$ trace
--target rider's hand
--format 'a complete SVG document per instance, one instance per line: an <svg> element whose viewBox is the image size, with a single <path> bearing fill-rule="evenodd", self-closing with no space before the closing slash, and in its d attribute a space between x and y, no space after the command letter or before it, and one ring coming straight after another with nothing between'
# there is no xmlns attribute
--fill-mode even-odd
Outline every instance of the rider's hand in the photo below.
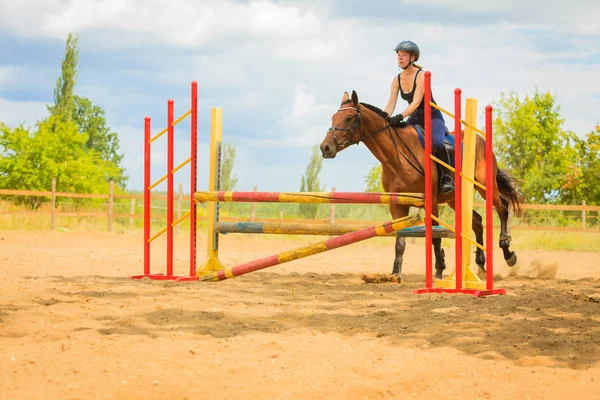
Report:
<svg viewBox="0 0 600 400"><path fill-rule="evenodd" d="M396 115L388 118L388 123L391 125L396 125L402 122L404 118L402 114L398 114Z"/></svg>

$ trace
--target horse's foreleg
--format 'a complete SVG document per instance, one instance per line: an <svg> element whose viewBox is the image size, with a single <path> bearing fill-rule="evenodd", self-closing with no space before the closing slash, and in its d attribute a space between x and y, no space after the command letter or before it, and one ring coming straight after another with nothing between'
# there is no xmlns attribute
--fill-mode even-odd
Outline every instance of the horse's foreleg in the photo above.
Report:
<svg viewBox="0 0 600 400"><path fill-rule="evenodd" d="M405 250L406 246L406 242L404 237L398 236L395 242L395 256L394 260L393 265L392 275L396 275L399 282L401 281L402 265L403 261L403 257ZM407 207L403 207L396 205L390 205L390 211L392 215L393 219L401 218L407 216L409 210Z"/></svg>
<svg viewBox="0 0 600 400"><path fill-rule="evenodd" d="M393 269L392 274L397 276L400 282L401 277L403 258L406 246L406 241L404 237L398 236L395 243L395 257L393 265Z"/></svg>
<svg viewBox="0 0 600 400"><path fill-rule="evenodd" d="M496 206L500 220L501 227L500 232L499 247L502 249L504 258L509 266L514 266L517 261L517 257L515 252L510 250L510 244L511 238L508 233L509 213L509 201L500 197L501 207Z"/></svg>

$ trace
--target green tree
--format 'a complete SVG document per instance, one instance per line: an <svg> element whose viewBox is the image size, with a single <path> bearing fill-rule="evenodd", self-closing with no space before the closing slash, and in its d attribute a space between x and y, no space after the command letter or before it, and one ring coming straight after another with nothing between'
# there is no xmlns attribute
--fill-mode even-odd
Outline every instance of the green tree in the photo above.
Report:
<svg viewBox="0 0 600 400"><path fill-rule="evenodd" d="M118 135L108 127L104 110L100 107L93 104L91 100L73 94L78 75L77 68L79 57L78 41L80 37L74 37L70 33L66 42L64 58L61 67L61 75L57 80L56 88L54 90L54 105L47 107L51 116L57 116L65 121L74 121L77 125L80 134L88 137L82 147L95 151L104 160L114 164L115 175L106 178L115 181L119 186L124 187L127 180L123 169L120 165L124 154L118 152L120 147Z"/></svg>
<svg viewBox="0 0 600 400"><path fill-rule="evenodd" d="M561 189L561 202L573 204L580 204L584 199L588 205L596 205L600 204L600 125L596 125L595 130L586 135L586 139L581 139L573 135L570 141L572 143L564 153L564 157L571 161L565 180Z"/></svg>
<svg viewBox="0 0 600 400"><path fill-rule="evenodd" d="M87 150L83 145L87 139L86 135L81 135L76 124L71 121L63 121L60 116L53 116L37 124L37 130L32 132L22 126L12 129L0 123L0 187L10 189L42 190L47 191L51 186L53 176L57 181L57 191L84 193L106 193L107 178L116 174L114 164L103 160L95 150ZM34 210L50 198L36 197L19 197L17 202L27 204Z"/></svg>
<svg viewBox="0 0 600 400"><path fill-rule="evenodd" d="M220 190L225 191L230 191L235 190L238 181L237 174L234 170L236 153L236 149L234 145L229 142L222 145L221 156L220 184Z"/></svg>
<svg viewBox="0 0 600 400"><path fill-rule="evenodd" d="M380 193L385 191L382 185L382 167L379 163L370 170L365 178L365 182L367 185L366 192L373 192Z"/></svg>
<svg viewBox="0 0 600 400"><path fill-rule="evenodd" d="M561 129L564 119L560 117L560 107L555 104L555 99L549 92L541 93L536 90L533 97L526 96L522 101L515 92L506 97L503 93L496 105L494 127L495 150L501 167L510 169L512 173L520 182L520 189L527 201L541 203L556 202L560 197L560 192L568 172L568 168L572 162L565 155L565 151L571 151L568 145L574 135Z"/></svg>
<svg viewBox="0 0 600 400"><path fill-rule="evenodd" d="M123 158L123 154L119 154L120 145L117 133L111 131L107 124L104 110L100 107L93 104L89 99L74 95L72 118L79 128L80 134L87 135L87 140L84 144L85 148L92 150L98 153L103 160L113 163L115 166L117 175L108 177L120 186L124 187L127 178L124 174L124 169L120 167L121 162Z"/></svg>
<svg viewBox="0 0 600 400"><path fill-rule="evenodd" d="M318 176L322 168L323 160L320 154L319 146L315 145L313 148L311 159L306 169L305 175L302 175L300 192L319 192L325 189L321 187ZM300 203L299 208L301 215L308 218L315 218L318 211L318 204Z"/></svg>
<svg viewBox="0 0 600 400"><path fill-rule="evenodd" d="M46 107L52 116L59 116L66 121L70 121L72 116L75 105L74 103L73 92L77 77L77 66L79 55L78 45L79 37L74 38L70 33L66 41L65 52L65 56L62 62L61 71L61 75L57 80L56 87L54 90L54 105Z"/></svg>

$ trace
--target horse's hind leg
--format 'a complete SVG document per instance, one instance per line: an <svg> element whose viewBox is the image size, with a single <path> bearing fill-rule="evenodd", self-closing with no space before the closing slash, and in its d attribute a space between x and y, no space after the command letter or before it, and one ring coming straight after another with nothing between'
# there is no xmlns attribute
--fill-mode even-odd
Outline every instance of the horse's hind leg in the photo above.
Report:
<svg viewBox="0 0 600 400"><path fill-rule="evenodd" d="M435 278L438 279L442 279L443 275L442 274L446 267L445 258L445 251L441 246L442 238L433 238L432 243L434 248L435 260L435 267L436 271ZM434 220L433 225L439 225Z"/></svg>
<svg viewBox="0 0 600 400"><path fill-rule="evenodd" d="M446 268L445 257L445 250L441 247L442 239L440 238L432 238L432 242L434 250L435 260L435 268L436 272L435 277L437 279L442 279L443 275L442 276L443 272ZM432 214L437 217L438 215L438 204L434 201L432 205ZM437 226L440 225L436 220L432 221L432 225Z"/></svg>
<svg viewBox="0 0 600 400"><path fill-rule="evenodd" d="M483 246L483 231L482 216L477 212L473 209L473 214L472 227L475 234L476 241L479 245ZM485 266L486 259L485 252L478 247L476 247L476 254L475 261L478 266L478 270L479 274L485 274L486 271Z"/></svg>
<svg viewBox="0 0 600 400"><path fill-rule="evenodd" d="M500 218L500 222L501 226L500 232L499 247L502 249L504 258L509 266L514 266L517 261L517 257L515 252L510 250L510 244L511 238L508 234L509 206L509 201L501 197L500 196L500 200L502 205L501 207L496 207Z"/></svg>

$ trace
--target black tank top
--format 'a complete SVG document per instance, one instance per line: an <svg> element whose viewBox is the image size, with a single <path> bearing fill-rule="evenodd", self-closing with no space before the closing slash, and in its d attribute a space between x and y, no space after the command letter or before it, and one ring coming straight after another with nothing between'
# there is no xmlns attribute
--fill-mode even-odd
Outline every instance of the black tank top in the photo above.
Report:
<svg viewBox="0 0 600 400"><path fill-rule="evenodd" d="M415 111L410 115L408 122L412 124L417 125L424 126L424 96L423 98ZM419 73L423 69L419 69L416 73L414 78L413 87L411 91L405 94L402 90L400 77L401 73L397 76L401 98L411 104L414 98L414 94L416 89L417 83L417 77ZM438 110L432 107L432 117L439 117L443 119L442 113ZM432 94L431 101L437 105Z"/></svg>

